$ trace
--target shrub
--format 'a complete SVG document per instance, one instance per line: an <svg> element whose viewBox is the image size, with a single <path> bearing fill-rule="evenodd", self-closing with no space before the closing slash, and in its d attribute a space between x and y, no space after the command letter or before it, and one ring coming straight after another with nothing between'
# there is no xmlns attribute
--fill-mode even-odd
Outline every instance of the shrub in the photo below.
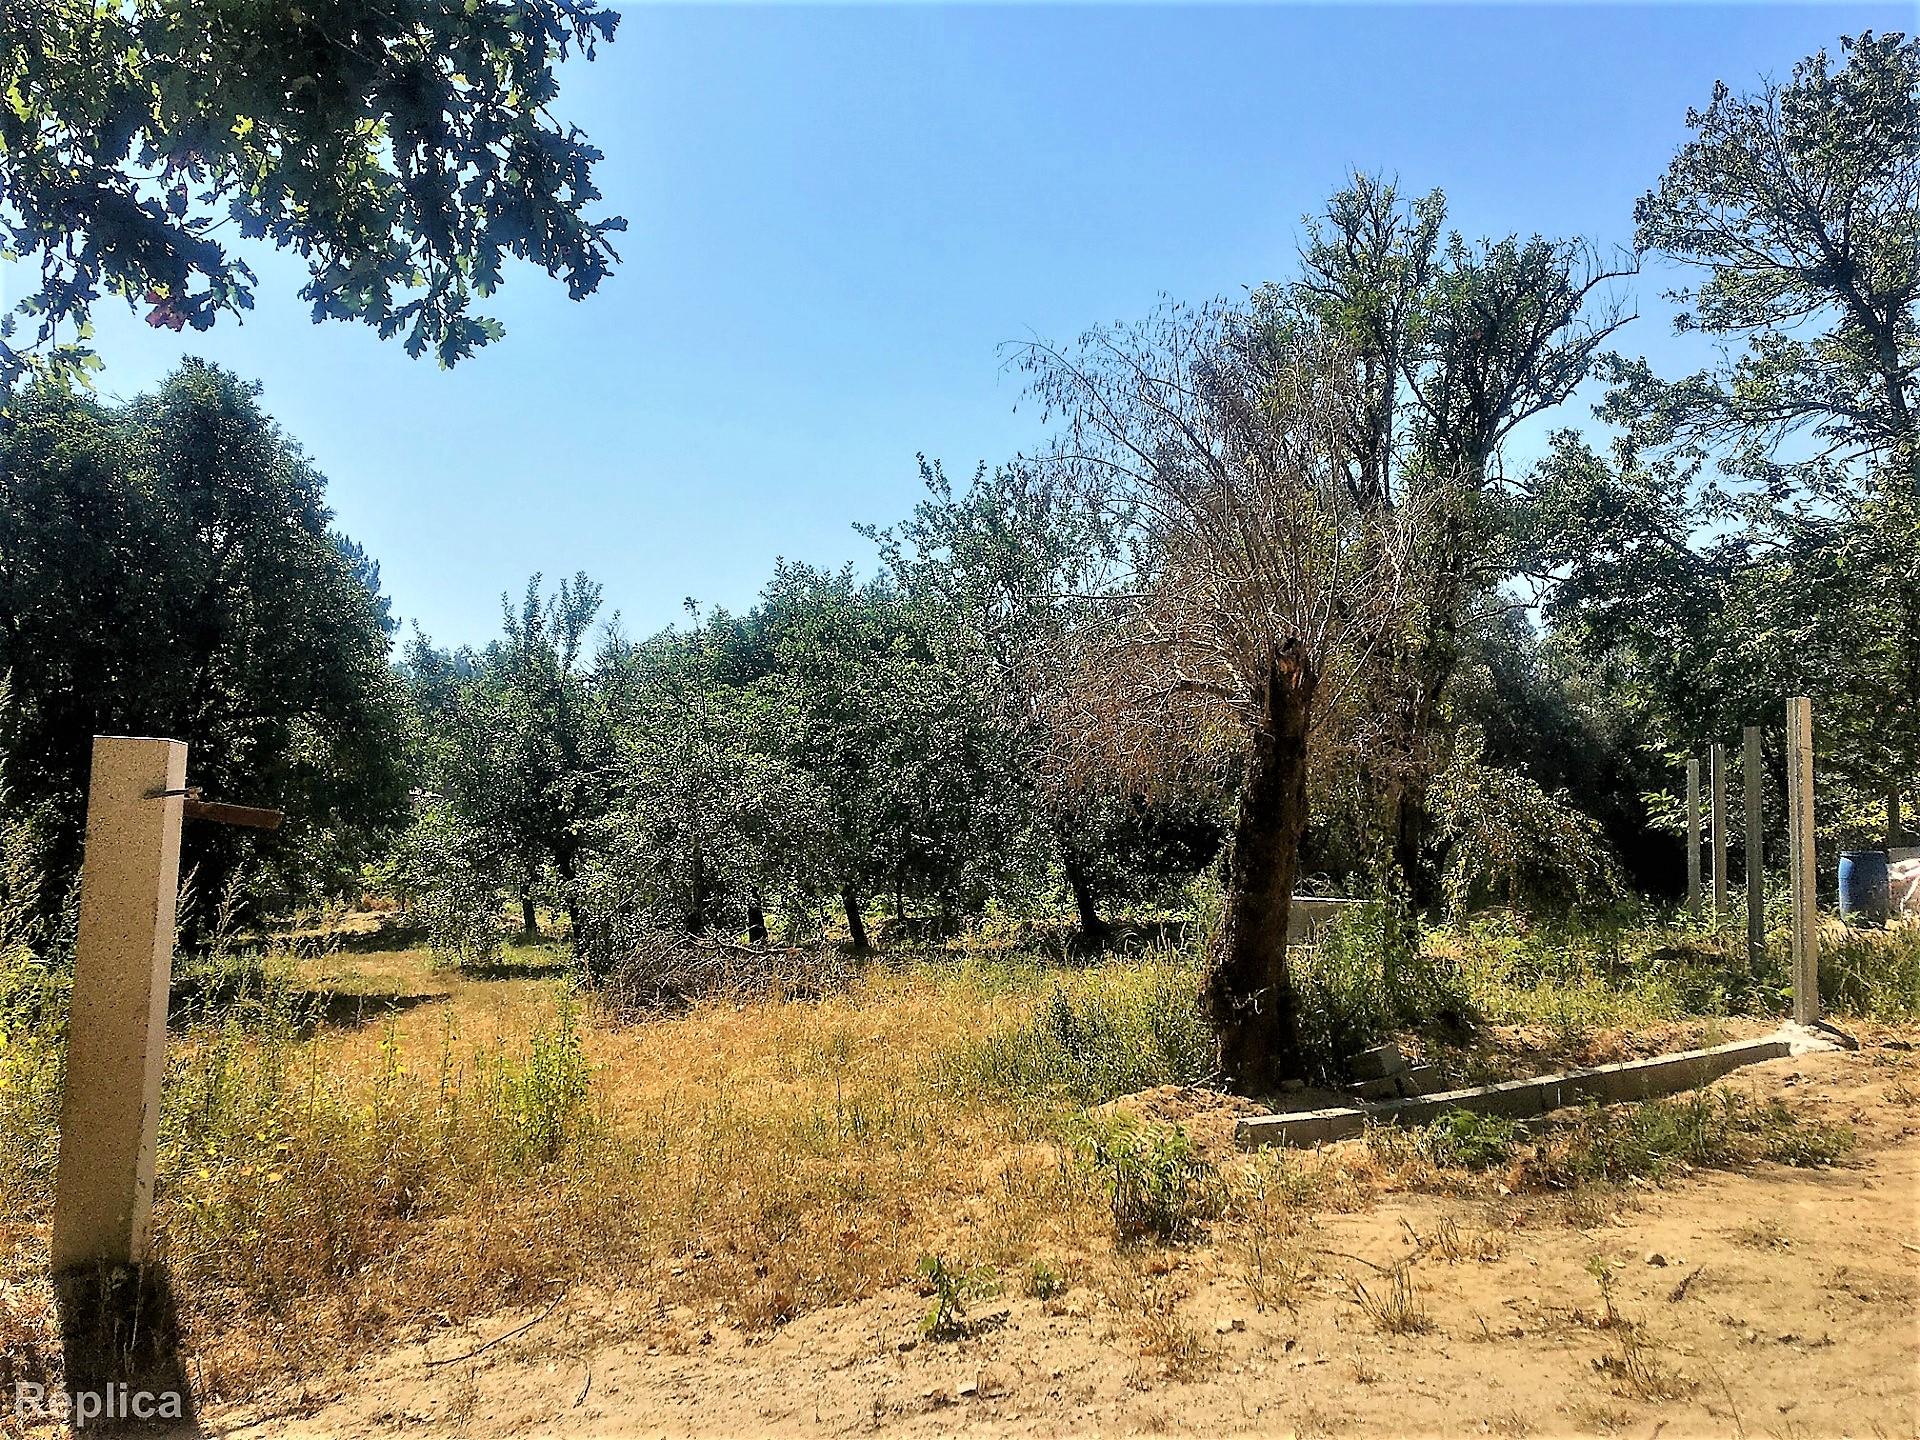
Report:
<svg viewBox="0 0 1920 1440"><path fill-rule="evenodd" d="M1118 1234L1124 1241L1150 1238L1169 1244L1192 1240L1204 1233L1204 1223L1220 1216L1227 1196L1215 1167L1194 1153L1189 1137L1177 1127L1139 1123L1126 1116L1114 1116L1087 1123L1076 1139L1076 1153L1106 1189Z"/></svg>
<svg viewBox="0 0 1920 1440"><path fill-rule="evenodd" d="M1908 922L1880 931L1849 929L1841 939L1823 942L1820 963L1820 983L1823 1002L1833 1011L1891 1021L1920 1019L1920 926Z"/></svg>
<svg viewBox="0 0 1920 1440"><path fill-rule="evenodd" d="M1322 933L1317 945L1295 952L1293 978L1304 1064L1309 1078L1330 1084L1344 1079L1347 1058L1384 1040L1398 1027L1459 1031L1468 1024L1472 1009L1461 971L1450 956L1422 949L1419 927L1396 869L1390 866L1376 878L1374 897L1335 919Z"/></svg>
<svg viewBox="0 0 1920 1440"><path fill-rule="evenodd" d="M555 1160L588 1120L592 1071L583 1050L575 1007L569 1002L563 1004L556 1024L538 1028L531 1037L529 1053L522 1060L500 1055L481 1074L481 1088L485 1113L497 1153L514 1168L536 1167Z"/></svg>

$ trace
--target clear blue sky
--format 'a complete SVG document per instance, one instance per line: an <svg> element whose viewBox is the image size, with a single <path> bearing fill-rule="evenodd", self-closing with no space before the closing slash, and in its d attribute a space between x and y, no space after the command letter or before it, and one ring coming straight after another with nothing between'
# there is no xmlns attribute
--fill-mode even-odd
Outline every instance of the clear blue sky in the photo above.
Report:
<svg viewBox="0 0 1920 1440"><path fill-rule="evenodd" d="M630 219L620 273L582 305L536 272L514 272L496 307L506 340L448 373L355 326L312 326L293 297L298 272L265 256L256 314L186 343L265 386L265 403L327 473L340 525L378 557L397 611L444 643L481 642L497 630L499 592L585 568L636 633L674 621L681 598L746 605L781 555L831 564L871 554L849 523L896 519L917 499L916 450L961 474L1034 442L1038 420L996 354L1001 343L1143 314L1161 291L1192 300L1291 273L1298 223L1354 166L1397 172L1409 189L1445 188L1456 224L1471 236L1515 230L1629 241L1633 200L1654 181L1717 77L1743 85L1859 28L1912 28L1913 7L1324 7L628 8L617 42L595 64L570 66L559 109L601 145L607 206ZM100 317L105 392L128 395L158 379L181 355L182 339L117 313ZM1620 336L1622 348L1679 364L1657 296L1674 277L1650 270L1635 287L1645 317Z"/></svg>

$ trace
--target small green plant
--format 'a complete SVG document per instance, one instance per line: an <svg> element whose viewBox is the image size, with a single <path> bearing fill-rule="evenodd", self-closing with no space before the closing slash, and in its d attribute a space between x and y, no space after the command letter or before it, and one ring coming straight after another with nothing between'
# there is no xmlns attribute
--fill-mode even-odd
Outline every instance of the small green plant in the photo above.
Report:
<svg viewBox="0 0 1920 1440"><path fill-rule="evenodd" d="M1194 1153L1189 1137L1177 1127L1140 1123L1118 1114L1102 1122L1089 1121L1076 1139L1077 1153L1106 1189L1118 1234L1125 1240L1153 1239L1165 1243L1181 1243L1201 1236L1206 1222L1219 1217L1226 1197L1217 1168Z"/></svg>
<svg viewBox="0 0 1920 1440"><path fill-rule="evenodd" d="M1022 1293L1029 1297L1043 1301L1053 1299L1064 1293L1067 1287L1064 1277L1045 1259L1035 1258L1023 1270L1021 1280Z"/></svg>
<svg viewBox="0 0 1920 1440"><path fill-rule="evenodd" d="M1455 1108L1447 1110L1416 1135L1415 1146L1419 1153L1436 1166L1480 1170L1493 1169L1508 1162L1524 1131L1513 1119Z"/></svg>
<svg viewBox="0 0 1920 1440"><path fill-rule="evenodd" d="M941 1254L927 1254L920 1259L916 1272L923 1292L932 1300L921 1322L921 1331L925 1337L936 1340L958 1338L966 1333L964 1318L967 1301L991 1290L992 1270L986 1266L958 1267Z"/></svg>

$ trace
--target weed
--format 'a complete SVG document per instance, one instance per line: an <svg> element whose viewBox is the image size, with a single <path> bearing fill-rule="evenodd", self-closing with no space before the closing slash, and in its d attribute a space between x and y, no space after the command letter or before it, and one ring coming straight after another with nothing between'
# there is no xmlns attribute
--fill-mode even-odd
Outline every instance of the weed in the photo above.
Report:
<svg viewBox="0 0 1920 1440"><path fill-rule="evenodd" d="M994 1277L990 1267L957 1267L942 1255L930 1254L921 1258L917 1270L923 1294L931 1296L931 1303L921 1322L922 1335L934 1340L959 1338L965 1334L964 1316L967 1301L992 1293Z"/></svg>
<svg viewBox="0 0 1920 1440"><path fill-rule="evenodd" d="M1103 1121L1087 1121L1076 1138L1076 1152L1106 1190L1118 1235L1127 1241L1148 1238L1171 1244L1194 1240L1204 1233L1204 1224L1221 1214L1226 1196L1216 1167L1195 1154L1188 1136L1177 1127L1140 1123L1118 1114Z"/></svg>
<svg viewBox="0 0 1920 1440"><path fill-rule="evenodd" d="M1620 1318L1613 1301L1613 1269L1603 1257L1595 1256L1588 1260L1586 1268L1594 1278L1600 1290L1603 1307L1603 1315L1599 1322L1600 1328L1611 1328L1620 1323Z"/></svg>
<svg viewBox="0 0 1920 1440"><path fill-rule="evenodd" d="M1611 1327L1615 1350L1593 1360L1594 1369L1610 1378L1615 1394L1649 1403L1658 1403L1682 1398L1693 1390L1693 1384L1668 1366L1641 1326L1630 1322L1620 1322Z"/></svg>
<svg viewBox="0 0 1920 1440"><path fill-rule="evenodd" d="M1307 1275L1303 1250L1290 1234L1296 1209L1287 1199L1292 1190L1286 1178L1298 1173L1291 1165L1254 1165L1230 1191L1225 1213L1229 1223L1228 1243L1241 1257L1249 1290L1260 1309L1295 1305Z"/></svg>
<svg viewBox="0 0 1920 1440"><path fill-rule="evenodd" d="M1749 1248L1765 1250L1772 1249L1789 1248L1792 1242L1784 1228L1773 1218L1763 1218L1739 1226L1728 1232L1729 1239L1734 1243Z"/></svg>
<svg viewBox="0 0 1920 1440"><path fill-rule="evenodd" d="M1351 1282L1351 1296L1377 1328L1385 1333L1399 1335L1423 1333L1432 1327L1413 1283L1410 1266L1403 1262L1393 1266L1387 1273L1384 1285L1376 1291L1357 1279Z"/></svg>
<svg viewBox="0 0 1920 1440"><path fill-rule="evenodd" d="M943 1057L941 1069L946 1083L956 1091L987 1097L1061 1098L1079 1105L1094 1105L1155 1085L1200 1083L1213 1072L1213 1037L1198 1007L1198 968L1187 964L1149 963L1144 965L1110 966L1069 977L1059 977L1027 1017Z"/></svg>
<svg viewBox="0 0 1920 1440"><path fill-rule="evenodd" d="M1851 928L1823 940L1819 962L1822 1003L1835 1012L1894 1021L1920 1019L1920 926L1904 924L1877 931Z"/></svg>
<svg viewBox="0 0 1920 1440"><path fill-rule="evenodd" d="M1505 1249L1499 1235L1483 1230L1463 1231L1455 1219L1450 1216L1442 1219L1429 1236L1421 1237L1409 1223L1407 1228L1414 1241L1417 1253L1433 1253L1451 1265L1467 1261L1486 1262L1498 1259Z"/></svg>
<svg viewBox="0 0 1920 1440"><path fill-rule="evenodd" d="M1734 1092L1719 1090L1607 1108L1589 1107L1563 1132L1538 1149L1524 1167L1531 1177L1561 1188L1597 1181L1660 1180L1686 1167L1730 1168L1766 1158L1801 1167L1832 1164L1852 1149L1852 1131L1803 1117L1777 1098L1760 1104Z"/></svg>
<svg viewBox="0 0 1920 1440"><path fill-rule="evenodd" d="M1202 1371L1211 1354L1198 1332L1179 1315L1176 1294L1169 1287L1148 1285L1145 1289L1138 1324L1142 1339L1142 1354L1157 1360L1165 1378L1190 1379Z"/></svg>
<svg viewBox="0 0 1920 1440"><path fill-rule="evenodd" d="M1031 1298L1044 1301L1054 1299L1065 1292L1068 1283L1050 1261L1036 1257L1022 1271L1022 1293Z"/></svg>
<svg viewBox="0 0 1920 1440"><path fill-rule="evenodd" d="M1487 1170L1507 1163L1524 1131L1515 1120L1495 1115L1485 1115L1457 1108L1447 1110L1417 1134L1415 1144L1422 1156L1435 1166Z"/></svg>
<svg viewBox="0 0 1920 1440"><path fill-rule="evenodd" d="M1419 943L1418 926L1395 874L1377 879L1373 898L1327 925L1317 944L1301 954L1294 968L1293 980L1303 1056L1308 1077L1328 1083L1344 1079L1346 1058L1383 1040L1398 1026L1460 1030L1473 1010L1458 965L1446 953L1424 949Z"/></svg>

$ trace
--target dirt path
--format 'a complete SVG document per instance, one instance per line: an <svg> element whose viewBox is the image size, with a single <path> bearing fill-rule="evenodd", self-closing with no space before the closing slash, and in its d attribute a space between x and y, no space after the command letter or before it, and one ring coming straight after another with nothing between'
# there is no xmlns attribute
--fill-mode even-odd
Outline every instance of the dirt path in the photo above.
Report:
<svg viewBox="0 0 1920 1440"><path fill-rule="evenodd" d="M904 1288L798 1319L765 1337L702 1328L690 1315L652 1309L645 1295L569 1295L550 1313L503 1316L368 1359L322 1391L202 1417L208 1432L235 1436L806 1435L1262 1435L1571 1434L1781 1436L1920 1435L1920 1072L1911 1053L1870 1048L1861 1054L1799 1057L1740 1072L1735 1087L1789 1096L1859 1132L1859 1151L1843 1168L1697 1175L1662 1190L1635 1190L1612 1215L1572 1214L1564 1204L1413 1196L1310 1222L1299 1236L1304 1269L1292 1305L1258 1307L1246 1283L1246 1259L1211 1248L1137 1252L1084 1276L1054 1299L1008 1298L970 1306L973 1334L944 1342L919 1338L926 1300ZM1385 1294L1384 1268L1418 1250L1408 1272L1425 1326L1389 1334L1354 1301L1353 1281ZM1612 1317L1593 1266L1609 1266Z"/></svg>

